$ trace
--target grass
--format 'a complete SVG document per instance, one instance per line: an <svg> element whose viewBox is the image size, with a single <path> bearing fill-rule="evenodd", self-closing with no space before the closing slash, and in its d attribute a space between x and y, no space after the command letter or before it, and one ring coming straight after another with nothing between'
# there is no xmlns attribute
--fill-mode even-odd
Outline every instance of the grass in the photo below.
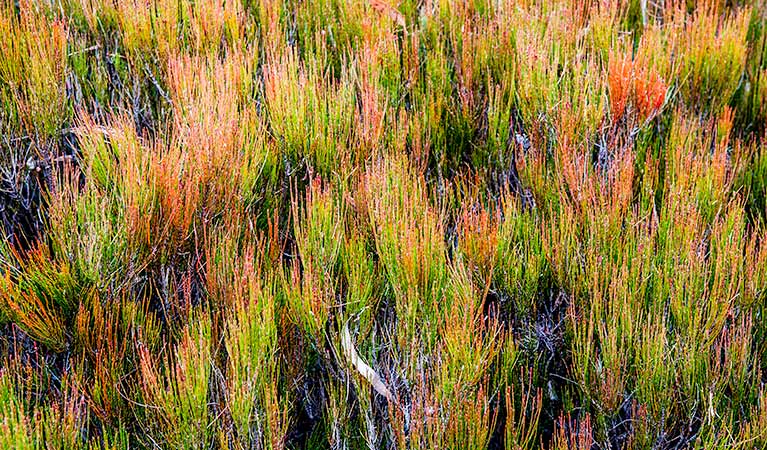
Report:
<svg viewBox="0 0 767 450"><path fill-rule="evenodd" d="M24 449L600 449L767 449L767 136L767 7L760 1L528 0L360 0L204 0L198 1L0 0L0 447Z"/></svg>

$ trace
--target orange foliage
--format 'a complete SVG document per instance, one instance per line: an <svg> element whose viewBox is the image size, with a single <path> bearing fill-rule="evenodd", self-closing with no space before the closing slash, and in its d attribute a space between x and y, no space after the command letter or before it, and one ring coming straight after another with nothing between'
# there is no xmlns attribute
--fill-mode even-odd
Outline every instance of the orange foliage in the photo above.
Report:
<svg viewBox="0 0 767 450"><path fill-rule="evenodd" d="M647 120L653 117L660 109L664 102L667 90L666 83L655 70L644 67L637 67L637 63L627 55L619 56L611 52L608 67L608 79L611 107L611 115L614 124L620 120L625 113L630 100L633 104L641 120Z"/></svg>

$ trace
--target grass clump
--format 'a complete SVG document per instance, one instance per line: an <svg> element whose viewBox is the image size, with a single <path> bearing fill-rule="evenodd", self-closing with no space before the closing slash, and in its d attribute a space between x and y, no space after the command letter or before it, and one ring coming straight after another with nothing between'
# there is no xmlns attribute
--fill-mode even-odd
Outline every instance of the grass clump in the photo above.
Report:
<svg viewBox="0 0 767 450"><path fill-rule="evenodd" d="M764 448L767 440L765 285L767 278L767 68L765 6L757 1L360 1L21 1L0 1L0 361L0 447L26 449L566 449Z"/></svg>

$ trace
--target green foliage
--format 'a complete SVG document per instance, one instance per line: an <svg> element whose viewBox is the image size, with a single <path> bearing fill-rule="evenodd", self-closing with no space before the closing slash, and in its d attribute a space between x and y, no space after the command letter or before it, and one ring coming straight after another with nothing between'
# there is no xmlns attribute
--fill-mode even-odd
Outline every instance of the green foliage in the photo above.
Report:
<svg viewBox="0 0 767 450"><path fill-rule="evenodd" d="M767 439L765 284L767 280L767 44L763 1L472 1L206 0L70 0L54 2L0 0L0 231L0 447L26 449L222 448L233 449L410 449L763 448Z"/></svg>

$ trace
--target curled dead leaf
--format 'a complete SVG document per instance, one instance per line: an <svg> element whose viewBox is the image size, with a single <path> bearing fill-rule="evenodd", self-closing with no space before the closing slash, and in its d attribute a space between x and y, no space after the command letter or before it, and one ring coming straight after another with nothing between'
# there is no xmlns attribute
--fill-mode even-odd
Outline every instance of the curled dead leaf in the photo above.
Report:
<svg viewBox="0 0 767 450"><path fill-rule="evenodd" d="M351 335L348 328L348 324L345 324L342 331L341 344L343 351L347 359L354 368L369 382L376 392L383 396L390 402L395 402L394 397L385 384L380 376L366 363L360 358L353 343Z"/></svg>

